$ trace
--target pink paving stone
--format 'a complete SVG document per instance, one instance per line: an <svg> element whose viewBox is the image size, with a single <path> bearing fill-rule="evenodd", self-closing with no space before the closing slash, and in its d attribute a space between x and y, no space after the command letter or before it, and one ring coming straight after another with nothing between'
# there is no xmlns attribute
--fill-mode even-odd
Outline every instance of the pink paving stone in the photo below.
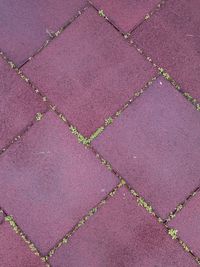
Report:
<svg viewBox="0 0 200 267"><path fill-rule="evenodd" d="M141 267L148 267L163 266L172 267L176 266L179 267L198 266L189 254L185 253L178 243L170 238L163 226L157 222L155 218L146 212L142 207L138 207L136 202L127 190L123 188L99 210L97 214L90 218L91 219L73 235L67 244L61 247L50 260L53 267L65 267L67 262L69 267L79 267L85 266L92 267L123 266L130 267L134 266Z"/></svg>
<svg viewBox="0 0 200 267"><path fill-rule="evenodd" d="M155 209L162 217L166 217L170 211L174 209L178 203L184 200L189 194L193 190L200 184L200 152L199 148L200 144L200 113L194 109L193 105L186 100L181 94L176 91L169 82L159 77L145 93L134 101L113 124L106 129L93 143L94 146L113 166L146 200L150 202Z"/></svg>
<svg viewBox="0 0 200 267"><path fill-rule="evenodd" d="M131 31L131 30L143 20L146 14L155 8L159 1L157 0L145 0L141 1L135 0L94 0L90 1L100 10L103 10L104 12L115 25L119 27L122 31L127 32Z"/></svg>
<svg viewBox="0 0 200 267"><path fill-rule="evenodd" d="M41 0L34 1L28 0L0 0L0 7L1 12L0 21L0 50L2 49L16 64L20 65L39 48L41 47L45 40L49 39L47 31L55 31L75 15L76 15L81 8L86 4L87 0L61 0L57 1L49 0L45 1Z"/></svg>
<svg viewBox="0 0 200 267"><path fill-rule="evenodd" d="M104 120L115 112L138 90L151 78L155 75L155 71L149 63L144 60L142 56L129 45L113 27L102 18L98 14L93 8L89 8L77 19L57 38L45 49L31 61L26 64L22 69L31 79L58 107L79 130L84 135L89 136L100 126L104 123Z"/></svg>
<svg viewBox="0 0 200 267"><path fill-rule="evenodd" d="M94 156L92 152L84 148L71 133L63 122L54 114L54 113L50 112L40 121L36 124L24 135L22 139L13 145L1 156L0 165L0 203L6 209L7 213L13 215L17 222L23 230L36 245L42 253L45 253L59 241L80 219L118 183L118 179L102 165L98 161Z"/></svg>
<svg viewBox="0 0 200 267"><path fill-rule="evenodd" d="M192 200L187 203L186 207L184 207L182 211L176 215L176 216L169 224L169 226L178 230L178 234L190 247L199 257L200 253L200 223L199 225L200 219L200 194L198 193Z"/></svg>
<svg viewBox="0 0 200 267"><path fill-rule="evenodd" d="M200 20L199 12L200 8L200 0L193 0L189 1L185 0L181 1L177 0L168 0L165 5L158 13L154 14L151 19L144 23L134 31L133 38L139 46L147 54L158 64L167 70L172 77L182 86L185 91L187 91L200 100L200 91L199 87L200 81Z"/></svg>
<svg viewBox="0 0 200 267"><path fill-rule="evenodd" d="M7 64L1 57L0 59L0 149L8 144L8 142L21 132L34 118L36 113L45 111L47 108L40 98L32 92L30 88Z"/></svg>
<svg viewBox="0 0 200 267"><path fill-rule="evenodd" d="M0 266L3 267L44 267L46 266L41 260L39 257L33 254L28 247L28 245L23 241L22 240L19 235L16 234L9 225L8 223L3 223L0 227Z"/></svg>

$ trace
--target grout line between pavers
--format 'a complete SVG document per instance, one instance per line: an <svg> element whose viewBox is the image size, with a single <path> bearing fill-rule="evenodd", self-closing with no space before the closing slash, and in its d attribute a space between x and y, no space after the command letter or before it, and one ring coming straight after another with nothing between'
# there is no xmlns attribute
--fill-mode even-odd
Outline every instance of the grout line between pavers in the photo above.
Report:
<svg viewBox="0 0 200 267"><path fill-rule="evenodd" d="M135 25L127 34L129 35L132 34L133 31L137 29L135 28L138 28L143 22L148 20L156 13L164 6L167 0L162 0L155 6L153 6L155 7L143 17L140 22Z"/></svg>
<svg viewBox="0 0 200 267"><path fill-rule="evenodd" d="M179 203L173 211L171 211L164 221L167 224L168 223L175 218L178 213L187 205L187 203L193 199L193 197L195 197L198 192L199 194L200 188L200 186L199 186L189 194L183 201Z"/></svg>
<svg viewBox="0 0 200 267"><path fill-rule="evenodd" d="M37 55L46 47L55 39L69 26L82 14L83 14L88 7L87 3L83 8L82 8L72 17L63 24L57 31L53 32L48 32L49 36L49 38L43 42L42 46L39 48L28 58L17 68L20 69L24 66L24 65L30 61Z"/></svg>
<svg viewBox="0 0 200 267"><path fill-rule="evenodd" d="M86 223L92 216L96 214L101 207L104 206L111 197L114 197L119 188L120 188L125 185L123 184L125 183L123 179L121 179L121 180L106 196L95 206L91 209L89 211L86 215L84 215L80 221L76 224L74 226L56 245L51 249L50 249L45 258L47 260L54 255L59 248L63 245L68 243L69 239L74 235L76 231Z"/></svg>
<svg viewBox="0 0 200 267"><path fill-rule="evenodd" d="M111 25L126 39L128 39L127 42L128 43L132 46L149 62L160 72L162 76L172 84L176 90L182 94L187 100L193 104L193 106L198 110L196 111L200 111L200 102L197 101L197 99L193 98L189 93L181 89L181 87L170 75L167 71L152 60L152 58L147 55L144 51L144 50L139 47L133 39L129 40L129 37L130 35L135 29L132 30L131 33L126 33L128 34L123 33L115 24L113 24L111 20L105 15L103 10L98 10L93 4L90 0L89 1L89 2L91 5L99 14L101 16ZM158 10L168 1L166 0L162 0L158 5ZM140 25L144 22L151 18L153 14L157 13L154 11L152 14L152 15L146 17Z"/></svg>
<svg viewBox="0 0 200 267"><path fill-rule="evenodd" d="M190 257L191 255L194 260L195 260L198 265L200 265L200 257L198 257L196 253L192 251L192 250L189 246L189 245L184 242L179 236L178 234L178 230L173 228L170 228L168 225L164 224L165 228L166 228L167 232L171 237L171 238L179 244L185 252L189 253Z"/></svg>
<svg viewBox="0 0 200 267"><path fill-rule="evenodd" d="M16 66L13 62L8 59L2 51L0 51L0 56L10 67L12 69L18 74L20 78L26 82L30 87L34 93L35 93L40 97L41 97L43 102L45 102L50 109L66 124L72 133L76 136L77 136L79 142L85 144L83 145L87 145L88 143L88 139L81 134L77 129L58 109L47 97L47 96L40 91L37 86L35 86L31 80L18 68Z"/></svg>
<svg viewBox="0 0 200 267"><path fill-rule="evenodd" d="M158 78L159 74L158 74L150 79L141 89L134 93L134 94L129 100L125 102L125 104L112 115L109 118L105 119L104 124L101 126L88 138L81 134L79 130L70 122L64 114L60 112L56 106L47 98L47 96L40 91L37 86L35 86L31 80L18 68L16 66L13 62L8 59L2 51L0 51L0 55L7 63L20 77L23 80L31 87L32 91L41 97L42 99L53 111L68 127L72 133L77 138L79 143L81 143L86 146L90 145L90 143L104 131L107 127L109 125L118 117L119 117L124 110L138 97L143 94L144 90L145 92L149 86Z"/></svg>
<svg viewBox="0 0 200 267"><path fill-rule="evenodd" d="M16 136L9 140L7 144L3 147L0 150L0 156L9 149L10 146L15 143L28 132L30 128L35 125L35 122L36 124L38 120L39 122L46 114L49 110L50 109L46 109L44 112L40 112L36 113L34 118L19 132Z"/></svg>
<svg viewBox="0 0 200 267"><path fill-rule="evenodd" d="M132 104L135 100L136 99L144 93L149 87L160 75L161 74L157 74L157 75L151 78L141 89L134 93L134 95L127 101L112 115L106 119L105 120L103 125L101 126L93 133L91 135L88 139L88 143L90 143L100 135L107 127L113 123L115 119L116 119Z"/></svg>
<svg viewBox="0 0 200 267"><path fill-rule="evenodd" d="M12 215L8 215L8 214L1 206L0 208L0 214L2 214L3 218L0 223L0 225L4 223L8 223L9 225L16 234L24 241L31 252L35 255L39 257L42 262L47 266L45 267L51 267L47 260L46 259L40 252L35 245L22 230L18 225Z"/></svg>
<svg viewBox="0 0 200 267"><path fill-rule="evenodd" d="M188 252L199 265L200 265L200 257L197 256L183 240L179 237L177 235L178 230L174 229L169 227L161 217L157 214L149 203L142 197L129 185L124 178L122 178L120 174L114 169L110 163L106 160L92 147L90 147L90 148L97 158L99 159L102 164L106 166L106 168L116 175L119 179L123 181L124 185L125 186L126 186L130 193L135 197L137 202L139 206L143 207L148 213L156 218L158 222L165 226L166 229L168 234L170 235L172 239L176 239L183 249L184 251Z"/></svg>

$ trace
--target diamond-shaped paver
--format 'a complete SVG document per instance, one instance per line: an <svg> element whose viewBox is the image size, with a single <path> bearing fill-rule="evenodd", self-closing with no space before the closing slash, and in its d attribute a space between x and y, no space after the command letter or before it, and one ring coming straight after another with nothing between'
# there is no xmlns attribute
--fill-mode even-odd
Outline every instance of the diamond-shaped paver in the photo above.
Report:
<svg viewBox="0 0 200 267"><path fill-rule="evenodd" d="M40 112L44 112L47 108L46 106L37 95L31 91L30 87L16 74L14 70L10 68L4 60L0 57L0 120L0 150L4 147L17 135L33 120L36 113Z"/></svg>
<svg viewBox="0 0 200 267"><path fill-rule="evenodd" d="M93 145L113 166L146 200L150 202L157 212L164 218L168 213L175 208L177 204L185 199L189 194L193 190L200 184L200 152L199 148L200 144L200 113L179 93L174 88L170 83L162 78L158 78L153 84L144 94L135 100L111 126L110 126L94 141Z"/></svg>
<svg viewBox="0 0 200 267"><path fill-rule="evenodd" d="M111 21L123 31L125 32L129 32L144 19L145 15L153 9L154 9L156 5L160 1L156 0L147 0L143 1L133 0L93 0L91 1L99 10L103 10L103 11L107 17L108 16Z"/></svg>
<svg viewBox="0 0 200 267"><path fill-rule="evenodd" d="M0 0L0 7L1 12L0 19L0 50L3 50L9 58L19 65L21 64L38 49L41 47L45 40L49 38L48 32L50 33L55 31L75 15L77 14L80 9L88 2L85 0L62 0L56 1L50 0L46 1L40 0L35 1L27 0Z"/></svg>
<svg viewBox="0 0 200 267"><path fill-rule="evenodd" d="M0 266L3 267L44 267L46 266L41 260L38 256L34 255L28 247L28 245L22 240L20 236L15 233L13 229L12 230L8 223L4 223L0 225Z"/></svg>
<svg viewBox="0 0 200 267"><path fill-rule="evenodd" d="M100 126L104 123L104 120L118 110L136 91L141 89L147 81L155 75L155 71L152 67L150 63L146 62L141 55L130 46L113 27L102 18L98 14L93 8L89 8L77 19L57 38L45 49L31 61L24 66L23 70L31 79L51 100L84 135L89 136Z"/></svg>
<svg viewBox="0 0 200 267"><path fill-rule="evenodd" d="M199 240L200 234L200 194L198 193L194 198L187 203L186 207L183 208L180 213L178 213L174 219L169 223L169 226L178 230L178 235L185 241L189 244L191 249L200 256L200 238Z"/></svg>
<svg viewBox="0 0 200 267"><path fill-rule="evenodd" d="M133 38L139 46L147 54L158 64L163 68L182 86L184 90L192 94L192 96L198 98L200 101L200 91L199 87L200 83L200 44L199 46L200 38L200 15L199 17L200 4L200 0L193 0L189 1L185 0L181 1L177 0L168 0L165 4L162 9L151 17L151 19L144 23L134 31Z"/></svg>
<svg viewBox="0 0 200 267"><path fill-rule="evenodd" d="M90 218L91 219L73 235L67 244L58 249L56 253L50 260L53 267L65 267L67 262L69 266L79 267L86 266L90 267L115 266L123 266L130 267L134 266L141 267L148 267L163 266L172 267L176 266L179 267L198 266L190 255L185 253L178 243L170 238L163 226L156 221L156 219L146 212L142 207L138 207L136 202L127 190L123 188L99 210L97 214Z"/></svg>
<svg viewBox="0 0 200 267"><path fill-rule="evenodd" d="M71 133L64 123L53 113L49 112L43 119L32 127L18 142L13 145L1 156L0 165L0 203L6 209L7 213L13 215L17 222L23 230L44 254L57 242L99 201L117 184L118 180L113 174L106 170L104 166L100 164L91 151L84 148Z"/></svg>

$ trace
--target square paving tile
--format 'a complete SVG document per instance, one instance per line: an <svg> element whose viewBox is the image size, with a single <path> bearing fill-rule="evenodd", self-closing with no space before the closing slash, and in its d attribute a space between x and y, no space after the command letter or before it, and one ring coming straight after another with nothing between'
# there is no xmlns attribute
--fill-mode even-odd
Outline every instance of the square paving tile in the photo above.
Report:
<svg viewBox="0 0 200 267"><path fill-rule="evenodd" d="M22 69L31 79L51 100L84 135L89 136L100 126L104 123L104 120L115 112L138 90L150 79L155 75L155 69L153 69L150 63L145 61L142 56L129 45L114 28L101 17L98 14L93 8L89 8L77 19L57 38L45 49L32 60L25 65Z"/></svg>
<svg viewBox="0 0 200 267"><path fill-rule="evenodd" d="M14 232L8 224L9 223L3 223L0 227L0 266L3 267L44 267L46 266L41 260L39 257L33 254L28 247L28 245L23 241L22 241L21 237Z"/></svg>
<svg viewBox="0 0 200 267"><path fill-rule="evenodd" d="M200 171L200 113L195 110L192 104L187 101L182 95L175 90L170 83L162 78L158 78L153 84L145 93L134 101L113 124L108 127L92 144L119 172L146 200L150 202L157 212L163 217L167 216L170 211L174 209L177 204L185 199L189 194L195 188L200 184L200 179L199 175Z"/></svg>
<svg viewBox="0 0 200 267"><path fill-rule="evenodd" d="M69 266L80 267L84 266L93 267L123 266L130 267L134 266L141 267L147 267L164 266L169 267L198 266L189 254L186 254L176 241L171 239L162 225L157 222L155 218L146 212L142 207L138 207L135 200L125 188L123 188L111 199L83 226L73 235L67 244L62 246L50 260L53 267L65 267L67 262Z"/></svg>
<svg viewBox="0 0 200 267"><path fill-rule="evenodd" d="M200 44L199 46L200 38L200 15L199 17L200 4L200 0L193 0L189 1L185 0L181 1L177 0L169 0L161 10L152 16L150 20L148 20L135 30L133 34L133 38L139 46L141 48L158 64L162 67L182 86L185 91L190 92L192 96L198 98L200 101L200 92L199 88L200 80Z"/></svg>
<svg viewBox="0 0 200 267"><path fill-rule="evenodd" d="M15 137L21 131L34 119L36 113L45 111L47 108L46 106L37 95L31 91L31 89L7 64L1 57L0 60L0 120L0 149L7 145L9 141Z"/></svg>
<svg viewBox="0 0 200 267"><path fill-rule="evenodd" d="M99 10L103 10L106 15L107 16L113 21L115 25L119 27L122 31L127 32L131 31L134 27L142 21L147 13L151 11L158 3L160 1L156 0L145 0L141 1L135 0L93 0L91 1Z"/></svg>
<svg viewBox="0 0 200 267"><path fill-rule="evenodd" d="M6 209L7 213L13 215L17 222L23 230L36 245L42 253L45 253L59 241L80 219L118 183L118 179L102 165L98 161L94 156L92 152L84 148L71 133L64 123L53 113L49 111L41 121L37 123L17 142L13 145L1 156L0 165L0 203Z"/></svg>
<svg viewBox="0 0 200 267"><path fill-rule="evenodd" d="M3 50L9 58L13 60L16 64L20 65L39 48L40 48L45 40L49 38L47 31L55 31L76 14L86 4L86 0L62 0L56 1L50 0L46 1L40 0L35 1L27 0L0 0L0 7L1 12L0 21L0 50Z"/></svg>
<svg viewBox="0 0 200 267"><path fill-rule="evenodd" d="M170 227L172 227L178 230L178 235L186 242L187 242L191 249L198 255L200 255L200 207L200 194L198 193L192 200L187 203L186 207L183 208L181 212L177 214L175 218L169 223Z"/></svg>

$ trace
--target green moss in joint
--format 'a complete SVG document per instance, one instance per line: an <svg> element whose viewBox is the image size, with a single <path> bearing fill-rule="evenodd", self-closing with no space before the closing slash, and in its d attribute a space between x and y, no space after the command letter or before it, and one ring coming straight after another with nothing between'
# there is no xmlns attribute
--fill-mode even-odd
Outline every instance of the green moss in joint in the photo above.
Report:
<svg viewBox="0 0 200 267"><path fill-rule="evenodd" d="M139 206L141 206L145 208L150 214L153 213L153 208L145 202L145 200L141 197L140 196L137 200Z"/></svg>
<svg viewBox="0 0 200 267"><path fill-rule="evenodd" d="M105 17L104 11L103 10L99 10L98 12L99 16Z"/></svg>
<svg viewBox="0 0 200 267"><path fill-rule="evenodd" d="M177 236L178 230L172 228L168 230L168 234L173 238L171 239L177 239Z"/></svg>

